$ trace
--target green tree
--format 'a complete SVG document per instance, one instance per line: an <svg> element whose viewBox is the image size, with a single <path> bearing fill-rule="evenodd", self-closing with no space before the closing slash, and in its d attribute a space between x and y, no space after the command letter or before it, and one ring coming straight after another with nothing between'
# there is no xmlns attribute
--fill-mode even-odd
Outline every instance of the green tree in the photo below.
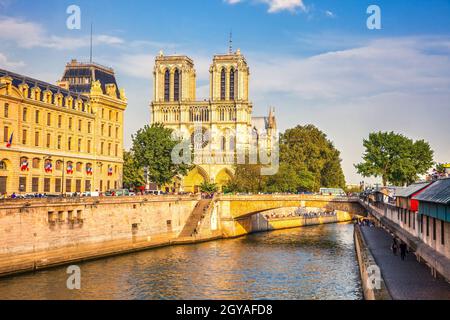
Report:
<svg viewBox="0 0 450 320"><path fill-rule="evenodd" d="M132 188L141 186L145 184L144 173L143 169L139 165L135 159L133 153L129 151L125 151L123 155L124 160L123 171L123 183L126 188Z"/></svg>
<svg viewBox="0 0 450 320"><path fill-rule="evenodd" d="M285 163L281 163L279 169L278 173L272 176L267 176L267 182L265 187L265 191L272 193L280 192L287 193L287 192L291 193L295 193L299 191L299 189L303 182L301 178L298 174L292 167Z"/></svg>
<svg viewBox="0 0 450 320"><path fill-rule="evenodd" d="M172 137L172 130L164 127L162 124L152 124L152 126L146 126L138 131L136 134L132 136L133 142L132 150L135 160L140 168L148 167L148 174L151 181L161 186L170 182L175 177L179 175L186 175L191 166L184 164L177 164L172 161L171 157L172 151L182 140L177 140Z"/></svg>
<svg viewBox="0 0 450 320"><path fill-rule="evenodd" d="M307 125L305 126L296 126L295 128L289 129L281 135L280 144L280 161L292 167L297 173L301 182L298 188L304 191L318 191L320 187L345 187L345 179L341 165L340 152L336 149L331 141L327 138L326 134L313 125Z"/></svg>
<svg viewBox="0 0 450 320"><path fill-rule="evenodd" d="M272 176L261 176L260 171L262 165L237 165L235 172L235 176L225 189L230 192L249 192L253 193L264 192L285 192L318 191L320 187L345 187L345 178L341 166L340 154L331 141L329 141L324 133L311 124L306 126L298 126L288 130L280 137L280 165L278 173Z"/></svg>
<svg viewBox="0 0 450 320"><path fill-rule="evenodd" d="M214 193L218 191L218 187L216 183L212 183L205 181L200 185L200 191L206 193Z"/></svg>
<svg viewBox="0 0 450 320"><path fill-rule="evenodd" d="M240 164L235 166L235 173L233 177L227 185L225 189L228 192L237 192L254 193L258 193L264 191L266 184L267 177L261 175L261 165L255 164Z"/></svg>
<svg viewBox="0 0 450 320"><path fill-rule="evenodd" d="M365 150L363 157L363 162L355 165L357 172L365 177L375 176L376 177L381 177L384 185L391 183L395 185L402 185L409 184L417 180L418 175L426 173L433 165L433 152L429 144L422 140L414 141L408 138L403 135L392 132L377 132L370 134L368 139L364 139L363 143Z"/></svg>

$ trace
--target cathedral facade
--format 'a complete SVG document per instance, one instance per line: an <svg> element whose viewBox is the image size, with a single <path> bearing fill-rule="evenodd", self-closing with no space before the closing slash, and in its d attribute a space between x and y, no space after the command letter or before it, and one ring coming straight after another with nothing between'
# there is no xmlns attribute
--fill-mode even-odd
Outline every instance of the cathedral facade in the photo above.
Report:
<svg viewBox="0 0 450 320"><path fill-rule="evenodd" d="M256 145L270 148L271 138L275 133L276 129L275 117L272 109L267 117L252 117L253 106L249 99L249 83L250 71L246 60L239 50L233 53L230 49L228 54L214 55L210 70L210 83L209 98L202 100L196 99L196 73L193 60L189 57L180 55L172 56L165 55L161 52L155 59L154 74L154 98L151 104L151 123L161 123L165 126L172 129L177 136L191 143L192 159L195 166L187 176L174 183L172 188L186 192L198 192L200 184L206 181L216 183L221 189L232 178L237 158L236 154L240 152L247 153L251 149L252 141L256 141Z"/></svg>

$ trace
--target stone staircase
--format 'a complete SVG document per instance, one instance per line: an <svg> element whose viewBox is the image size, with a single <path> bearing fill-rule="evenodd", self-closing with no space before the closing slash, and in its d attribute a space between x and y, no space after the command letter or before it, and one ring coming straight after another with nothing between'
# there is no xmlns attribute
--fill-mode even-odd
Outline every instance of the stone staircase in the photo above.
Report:
<svg viewBox="0 0 450 320"><path fill-rule="evenodd" d="M196 206L187 220L185 225L183 229L177 238L183 238L192 237L196 235L196 230L199 225L199 222L203 219L207 212L213 200L211 199L203 199L198 202Z"/></svg>

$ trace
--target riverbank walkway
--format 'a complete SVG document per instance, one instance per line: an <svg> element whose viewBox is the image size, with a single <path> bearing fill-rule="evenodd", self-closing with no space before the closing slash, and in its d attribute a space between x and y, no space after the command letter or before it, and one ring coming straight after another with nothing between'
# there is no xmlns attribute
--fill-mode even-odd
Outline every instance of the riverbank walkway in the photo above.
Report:
<svg viewBox="0 0 450 320"><path fill-rule="evenodd" d="M399 251L396 257L391 250L392 238L390 234L382 228L374 227L362 226L361 230L368 246L380 269L386 285L391 296L395 300L450 300L450 284L441 278L435 279L431 274L430 270L425 264L419 263L413 253L408 253L406 259L402 262Z"/></svg>

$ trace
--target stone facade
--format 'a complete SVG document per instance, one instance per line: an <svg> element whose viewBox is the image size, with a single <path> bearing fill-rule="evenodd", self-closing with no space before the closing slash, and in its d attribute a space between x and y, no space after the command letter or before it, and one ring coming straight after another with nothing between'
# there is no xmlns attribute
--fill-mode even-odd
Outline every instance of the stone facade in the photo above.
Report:
<svg viewBox="0 0 450 320"><path fill-rule="evenodd" d="M123 113L128 103L123 90L118 90L113 70L94 64L84 64L73 61L67 65L64 77L58 86L0 69L0 168L0 193L58 193L96 191L104 191L122 186L123 146ZM85 70L85 77L80 70Z"/></svg>
<svg viewBox="0 0 450 320"><path fill-rule="evenodd" d="M245 58L238 49L235 53L214 56L210 70L210 98L201 101L196 99L196 73L193 60L186 56L166 56L161 52L155 61L154 74L154 98L151 104L151 123L161 123L174 130L178 137L190 141L195 150L193 157L196 167L187 176L182 179L179 189L186 192L198 192L200 184L205 181L217 183L221 187L229 181L233 174L236 152L241 149L243 153L248 153L253 136L258 148L263 147L270 152L271 138L276 132L276 123L273 109L267 117L252 118L253 106L249 99L249 82L250 72ZM200 133L200 139L196 140Z"/></svg>

